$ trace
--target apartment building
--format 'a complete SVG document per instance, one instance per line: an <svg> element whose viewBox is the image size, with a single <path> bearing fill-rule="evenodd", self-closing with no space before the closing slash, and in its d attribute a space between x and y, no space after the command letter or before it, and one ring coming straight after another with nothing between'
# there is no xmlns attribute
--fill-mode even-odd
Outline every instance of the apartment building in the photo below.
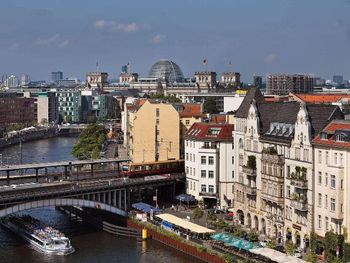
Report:
<svg viewBox="0 0 350 263"><path fill-rule="evenodd" d="M235 157L238 161L235 166L234 201L233 206L236 212L236 218L242 225L259 230L266 237L276 239L279 243L290 239L300 247L305 247L309 245L309 235L313 228L313 169L312 140L332 119L344 118L338 106L328 105L320 105L289 102L265 103L259 90L252 88L243 101L235 116L235 128L233 132Z"/></svg>
<svg viewBox="0 0 350 263"><path fill-rule="evenodd" d="M324 237L327 231L332 231L338 234L342 234L347 233L347 240L350 237L349 232L345 230L350 228L350 208L348 205L350 196L346 189L349 189L350 161L350 121L338 120L332 122L324 128L320 134L313 140L315 161L314 159L315 187L314 217L315 227L315 232L320 236Z"/></svg>
<svg viewBox="0 0 350 263"><path fill-rule="evenodd" d="M208 207L218 206L222 208L227 208L232 206L233 197L232 192L234 173L234 155L232 139L233 124L201 123L194 123L185 135L185 168L187 184L187 193L195 196L196 200L203 200L205 205Z"/></svg>

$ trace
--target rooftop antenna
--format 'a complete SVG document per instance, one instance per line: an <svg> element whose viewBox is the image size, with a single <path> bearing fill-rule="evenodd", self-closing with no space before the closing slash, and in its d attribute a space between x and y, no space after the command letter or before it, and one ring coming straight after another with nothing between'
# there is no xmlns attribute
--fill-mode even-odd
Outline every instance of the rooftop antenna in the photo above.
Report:
<svg viewBox="0 0 350 263"><path fill-rule="evenodd" d="M99 72L99 64L97 60L96 63L96 71Z"/></svg>

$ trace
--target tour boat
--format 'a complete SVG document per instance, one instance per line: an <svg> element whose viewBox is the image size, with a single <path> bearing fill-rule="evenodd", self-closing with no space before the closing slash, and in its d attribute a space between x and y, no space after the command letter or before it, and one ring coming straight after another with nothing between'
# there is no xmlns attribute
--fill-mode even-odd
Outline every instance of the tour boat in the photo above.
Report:
<svg viewBox="0 0 350 263"><path fill-rule="evenodd" d="M5 227L21 237L27 241L32 247L38 251L43 252L48 254L61 255L65 255L73 253L74 249L71 245L70 241L64 234L57 230L51 227L44 224L39 220L28 215L24 215L18 216L12 215L1 218L0 223Z"/></svg>

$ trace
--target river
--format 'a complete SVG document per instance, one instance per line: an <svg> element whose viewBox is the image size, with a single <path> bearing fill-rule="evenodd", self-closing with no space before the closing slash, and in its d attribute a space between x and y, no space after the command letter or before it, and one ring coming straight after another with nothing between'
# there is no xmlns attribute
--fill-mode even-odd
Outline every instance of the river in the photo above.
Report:
<svg viewBox="0 0 350 263"><path fill-rule="evenodd" d="M122 263L130 262L135 263L139 262L144 263L160 262L183 263L188 262L197 263L201 262L172 249L167 247L155 241L150 240L145 242L139 241L133 238L119 237L100 231L94 229L88 226L70 221L68 217L64 215L53 207L29 210L26 212L48 224L53 226L59 229L69 237L76 251L72 254L67 256L53 256L40 253L27 246L24 241L12 233L0 227L0 263L90 263L110 263L115 262ZM71 155L71 150L73 145L77 139L76 137L58 137L26 143L22 145L22 163L45 162L49 162L75 159ZM2 157L3 164L11 163L12 164L20 162L20 147L18 145L0 150Z"/></svg>

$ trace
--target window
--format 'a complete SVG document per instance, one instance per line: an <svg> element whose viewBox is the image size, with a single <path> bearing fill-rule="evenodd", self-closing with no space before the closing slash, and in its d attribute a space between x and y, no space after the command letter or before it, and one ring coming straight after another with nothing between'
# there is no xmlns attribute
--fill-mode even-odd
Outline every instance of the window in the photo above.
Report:
<svg viewBox="0 0 350 263"><path fill-rule="evenodd" d="M234 144L233 142L231 148L234 149Z"/></svg>
<svg viewBox="0 0 350 263"><path fill-rule="evenodd" d="M190 175L192 175L192 167L190 167Z"/></svg>
<svg viewBox="0 0 350 263"><path fill-rule="evenodd" d="M159 119L157 117L156 122L156 124L159 125Z"/></svg>
<svg viewBox="0 0 350 263"><path fill-rule="evenodd" d="M209 165L213 165L214 163L214 157L213 156L209 156L208 159L208 163Z"/></svg>
<svg viewBox="0 0 350 263"><path fill-rule="evenodd" d="M193 162L195 162L195 154L193 154Z"/></svg>
<svg viewBox="0 0 350 263"><path fill-rule="evenodd" d="M339 165L342 166L343 166L343 155L344 154L340 153L340 158L339 162L340 160Z"/></svg>
<svg viewBox="0 0 350 263"><path fill-rule="evenodd" d="M309 149L304 149L304 161L308 162L309 160Z"/></svg>
<svg viewBox="0 0 350 263"><path fill-rule="evenodd" d="M328 173L325 173L325 185L328 186Z"/></svg>
<svg viewBox="0 0 350 263"><path fill-rule="evenodd" d="M201 192L206 192L206 185L202 184L201 187Z"/></svg>
<svg viewBox="0 0 350 263"><path fill-rule="evenodd" d="M189 167L187 165L185 170L186 172L186 174L189 174Z"/></svg>
<svg viewBox="0 0 350 263"><path fill-rule="evenodd" d="M329 218L327 217L325 217L325 230L328 231L329 229Z"/></svg>
<svg viewBox="0 0 350 263"><path fill-rule="evenodd" d="M188 155L190 154L186 153L186 160L187 162L189 158L188 157L190 156Z"/></svg>
<svg viewBox="0 0 350 263"><path fill-rule="evenodd" d="M190 181L190 190L192 190L192 181Z"/></svg>
<svg viewBox="0 0 350 263"><path fill-rule="evenodd" d="M318 228L322 228L322 219L321 215L318 215Z"/></svg>
<svg viewBox="0 0 350 263"><path fill-rule="evenodd" d="M300 160L300 148L295 148L295 158L296 160Z"/></svg>
<svg viewBox="0 0 350 263"><path fill-rule="evenodd" d="M206 164L206 156L201 156L201 164Z"/></svg>
<svg viewBox="0 0 350 263"><path fill-rule="evenodd" d="M290 186L287 186L287 198L290 198L291 192Z"/></svg>
<svg viewBox="0 0 350 263"><path fill-rule="evenodd" d="M186 125L189 125L190 124L190 120L186 120L185 124L186 122Z"/></svg>
<svg viewBox="0 0 350 263"><path fill-rule="evenodd" d="M334 212L335 212L335 199L333 198L331 198L331 211Z"/></svg>
<svg viewBox="0 0 350 263"><path fill-rule="evenodd" d="M318 184L321 185L322 183L322 172L318 172Z"/></svg>
<svg viewBox="0 0 350 263"><path fill-rule="evenodd" d="M156 117L159 118L160 114L160 109L158 108L156 108Z"/></svg>
<svg viewBox="0 0 350 263"><path fill-rule="evenodd" d="M196 184L197 183L193 182L193 189L195 192L196 188Z"/></svg>
<svg viewBox="0 0 350 263"><path fill-rule="evenodd" d="M328 195L325 195L325 208L328 209Z"/></svg>
<svg viewBox="0 0 350 263"><path fill-rule="evenodd" d="M232 164L234 164L234 157L233 155L231 160Z"/></svg>
<svg viewBox="0 0 350 263"><path fill-rule="evenodd" d="M234 170L232 170L231 177L232 175L232 179L234 179Z"/></svg>
<svg viewBox="0 0 350 263"><path fill-rule="evenodd" d="M206 178L206 170L201 170L201 178Z"/></svg>
<svg viewBox="0 0 350 263"><path fill-rule="evenodd" d="M243 147L244 147L242 138L240 138L239 141L239 149L243 149Z"/></svg>
<svg viewBox="0 0 350 263"><path fill-rule="evenodd" d="M337 153L334 153L334 164L336 167L338 160L337 162L338 157L337 159Z"/></svg>
<svg viewBox="0 0 350 263"><path fill-rule="evenodd" d="M331 188L335 188L336 186L336 182L335 175L331 175Z"/></svg>
<svg viewBox="0 0 350 263"><path fill-rule="evenodd" d="M214 178L214 171L210 170L208 176L208 178Z"/></svg>
<svg viewBox="0 0 350 263"><path fill-rule="evenodd" d="M328 166L329 162L329 153L330 152L326 151L326 163Z"/></svg>
<svg viewBox="0 0 350 263"><path fill-rule="evenodd" d="M209 185L209 193L214 193L214 186L213 185Z"/></svg>
<svg viewBox="0 0 350 263"><path fill-rule="evenodd" d="M186 140L186 146L188 146L188 140Z"/></svg>
<svg viewBox="0 0 350 263"><path fill-rule="evenodd" d="M318 206L321 207L322 205L322 195L320 192L318 195Z"/></svg>

